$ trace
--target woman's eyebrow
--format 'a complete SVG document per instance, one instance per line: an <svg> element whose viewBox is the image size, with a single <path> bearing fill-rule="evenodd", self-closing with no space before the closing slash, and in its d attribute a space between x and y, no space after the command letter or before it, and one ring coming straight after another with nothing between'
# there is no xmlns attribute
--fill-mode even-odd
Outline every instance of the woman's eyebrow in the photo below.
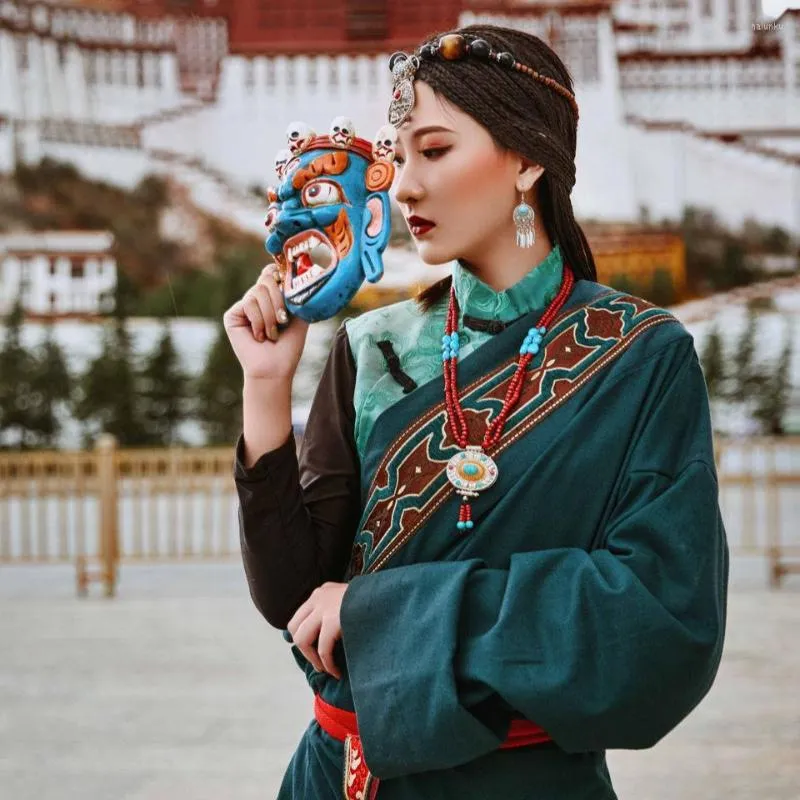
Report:
<svg viewBox="0 0 800 800"><path fill-rule="evenodd" d="M415 139L427 133L436 132L447 132L454 133L454 130L441 126L432 125L434 126L428 126L417 129L412 135L412 139Z"/></svg>

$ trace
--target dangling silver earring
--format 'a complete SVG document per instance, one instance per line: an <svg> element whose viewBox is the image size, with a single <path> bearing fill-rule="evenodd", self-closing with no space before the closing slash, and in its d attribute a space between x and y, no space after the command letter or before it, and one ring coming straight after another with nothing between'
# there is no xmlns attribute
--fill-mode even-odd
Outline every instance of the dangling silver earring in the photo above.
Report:
<svg viewBox="0 0 800 800"><path fill-rule="evenodd" d="M513 218L516 228L516 242L519 247L524 248L528 248L533 246L535 242L534 220L535 216L533 208L525 202L524 193L521 193L521 203L515 207L513 214Z"/></svg>

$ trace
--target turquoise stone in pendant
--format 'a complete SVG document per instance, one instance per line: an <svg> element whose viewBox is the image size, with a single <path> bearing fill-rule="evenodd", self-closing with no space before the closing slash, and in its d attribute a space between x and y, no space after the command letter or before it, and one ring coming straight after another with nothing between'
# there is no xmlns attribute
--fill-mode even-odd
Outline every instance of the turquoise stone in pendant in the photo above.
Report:
<svg viewBox="0 0 800 800"><path fill-rule="evenodd" d="M449 459L447 466L447 478L456 489L476 492L486 489L494 483L498 476L497 466L491 457L484 453L480 446L468 446L467 450L458 452Z"/></svg>

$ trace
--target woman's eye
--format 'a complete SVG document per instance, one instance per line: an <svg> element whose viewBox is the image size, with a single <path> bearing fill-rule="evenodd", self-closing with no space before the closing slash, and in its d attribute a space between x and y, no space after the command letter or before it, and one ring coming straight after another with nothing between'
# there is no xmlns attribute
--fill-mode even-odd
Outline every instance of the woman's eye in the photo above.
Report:
<svg viewBox="0 0 800 800"><path fill-rule="evenodd" d="M436 160L448 151L451 148L450 147L428 148L420 151L425 158L429 160ZM404 165L404 159L396 155L394 161L395 164L400 167Z"/></svg>
<svg viewBox="0 0 800 800"><path fill-rule="evenodd" d="M306 185L303 190L302 195L303 202L307 206L315 206L339 204L344 202L342 191L338 185L327 181L318 181Z"/></svg>

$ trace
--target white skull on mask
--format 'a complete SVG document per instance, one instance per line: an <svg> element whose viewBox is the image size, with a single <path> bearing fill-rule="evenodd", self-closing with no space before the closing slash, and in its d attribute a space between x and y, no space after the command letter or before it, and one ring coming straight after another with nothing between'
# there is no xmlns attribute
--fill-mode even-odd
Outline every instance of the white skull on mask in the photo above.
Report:
<svg viewBox="0 0 800 800"><path fill-rule="evenodd" d="M291 151L287 149L282 149L276 154L274 164L275 171L279 179L283 179L287 163L291 160L293 156Z"/></svg>
<svg viewBox="0 0 800 800"><path fill-rule="evenodd" d="M377 160L390 161L394 161L397 149L398 133L396 128L392 124L388 124L381 127L378 131L373 141L372 152L373 157Z"/></svg>
<svg viewBox="0 0 800 800"><path fill-rule="evenodd" d="M307 148L309 144L316 134L306 123L296 121L290 124L287 129L286 134L289 148L293 155L297 155Z"/></svg>
<svg viewBox="0 0 800 800"><path fill-rule="evenodd" d="M329 133L331 140L337 145L343 147L349 146L355 138L355 128L352 120L344 116L338 116L332 121Z"/></svg>

